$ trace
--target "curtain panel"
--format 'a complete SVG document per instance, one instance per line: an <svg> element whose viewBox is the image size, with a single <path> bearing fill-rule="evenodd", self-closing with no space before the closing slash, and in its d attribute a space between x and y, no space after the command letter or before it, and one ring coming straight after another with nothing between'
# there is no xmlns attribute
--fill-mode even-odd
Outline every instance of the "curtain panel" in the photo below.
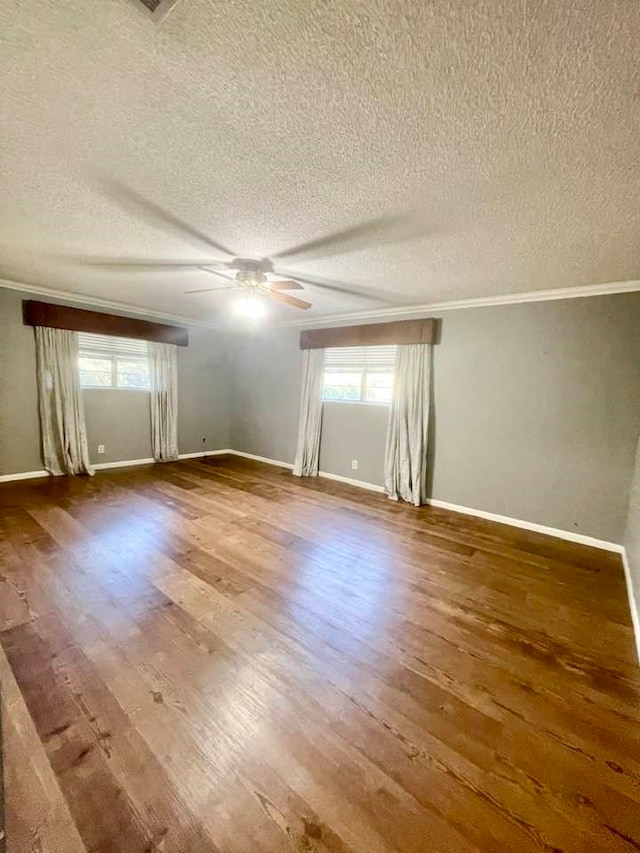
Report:
<svg viewBox="0 0 640 853"><path fill-rule="evenodd" d="M401 499L418 506L426 502L426 484L431 362L432 348L430 344L398 345L394 373L394 387L389 419L385 455L384 478L385 491L390 498L396 500Z"/></svg>
<svg viewBox="0 0 640 853"><path fill-rule="evenodd" d="M293 472L295 476L309 477L318 475L322 414L322 393L325 353L325 349L308 349L303 351L303 371L297 448Z"/></svg>
<svg viewBox="0 0 640 853"><path fill-rule="evenodd" d="M177 353L176 346L172 344L149 342L148 347L151 391L150 396L151 432L152 455L156 462L174 461L178 459L177 428Z"/></svg>
<svg viewBox="0 0 640 853"><path fill-rule="evenodd" d="M43 327L34 327L36 343L38 396L43 460L45 469L54 476L68 474L94 474L89 458L84 413L79 373L77 332Z"/></svg>

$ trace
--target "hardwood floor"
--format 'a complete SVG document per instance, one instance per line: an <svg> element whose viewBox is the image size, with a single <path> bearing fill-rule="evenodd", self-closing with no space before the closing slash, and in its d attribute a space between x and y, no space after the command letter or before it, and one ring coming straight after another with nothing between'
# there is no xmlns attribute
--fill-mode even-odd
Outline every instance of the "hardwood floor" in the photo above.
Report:
<svg viewBox="0 0 640 853"><path fill-rule="evenodd" d="M620 557L441 510L394 504L383 497L323 480L299 482L286 471L233 459L213 459L101 472L96 477L5 484L0 489L0 671L4 716L6 817L9 853L97 851L333 851L425 851L565 851L627 851L640 849L640 672L635 657Z"/></svg>

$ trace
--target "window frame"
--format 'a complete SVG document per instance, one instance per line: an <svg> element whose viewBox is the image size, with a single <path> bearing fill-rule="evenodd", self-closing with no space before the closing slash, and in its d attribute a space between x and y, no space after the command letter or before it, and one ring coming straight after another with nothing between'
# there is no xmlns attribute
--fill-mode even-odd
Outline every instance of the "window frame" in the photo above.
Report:
<svg viewBox="0 0 640 853"><path fill-rule="evenodd" d="M144 354L140 351L136 352L133 348L128 354L121 344L119 348L109 349L107 345L102 349L98 346L90 349L82 347L81 338L79 338L78 347L78 367L81 390L87 390L112 391L110 390L141 392L147 393L151 392L148 346L146 341L147 348ZM98 359L110 362L111 385L101 385L83 384L82 379L82 369L79 362L81 358L90 359ZM146 364L147 370L148 384L142 388L129 385L122 385L118 383L119 372L118 368L119 362L142 362ZM119 336L114 336L114 340L121 342L130 340L140 346L140 341ZM96 334L91 337L104 337Z"/></svg>
<svg viewBox="0 0 640 853"><path fill-rule="evenodd" d="M326 358L323 368L322 403L341 403L364 405L375 405L389 407L392 402L392 395L388 401L374 400L367 399L367 378L369 374L387 374L392 377L391 396L393 391L394 367L386 364L375 365L375 363L367 364L365 356L361 365L343 366L334 366L327 363ZM326 377L328 373L337 374L343 373L348 374L359 374L360 384L358 399L346 399L325 397ZM369 348L364 346L348 349L364 350ZM389 345L389 349L398 349L394 346Z"/></svg>

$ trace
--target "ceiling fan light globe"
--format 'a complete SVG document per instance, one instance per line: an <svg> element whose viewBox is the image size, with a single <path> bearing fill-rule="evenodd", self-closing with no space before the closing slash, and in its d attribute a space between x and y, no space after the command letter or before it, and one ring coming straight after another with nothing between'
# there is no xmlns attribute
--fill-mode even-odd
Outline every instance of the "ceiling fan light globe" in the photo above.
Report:
<svg viewBox="0 0 640 853"><path fill-rule="evenodd" d="M247 294L237 299L234 303L233 310L236 315L250 321L258 321L265 315L265 302L259 295Z"/></svg>

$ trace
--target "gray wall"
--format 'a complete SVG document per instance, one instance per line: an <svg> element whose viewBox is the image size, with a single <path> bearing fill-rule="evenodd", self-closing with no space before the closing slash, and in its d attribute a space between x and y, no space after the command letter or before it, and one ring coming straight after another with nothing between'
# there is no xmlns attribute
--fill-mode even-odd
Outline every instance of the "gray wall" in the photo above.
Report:
<svg viewBox="0 0 640 853"><path fill-rule="evenodd" d="M190 340L188 348L178 347L178 442L180 453L199 452L202 448L202 437L206 438L206 446L208 450L229 448L231 400L230 381L228 362L228 337L222 333L208 329L192 327L189 331Z"/></svg>
<svg viewBox="0 0 640 853"><path fill-rule="evenodd" d="M150 431L149 395L146 391L114 389L83 389L83 397L90 458L93 463L104 463L127 460L151 458ZM105 448L104 454L98 454L98 444L103 444Z"/></svg>
<svg viewBox="0 0 640 853"><path fill-rule="evenodd" d="M389 408L382 404L326 402L323 406L323 417L319 465L321 470L370 483L382 485L383 481L384 454ZM357 460L358 466L357 470L352 469L352 460Z"/></svg>
<svg viewBox="0 0 640 853"><path fill-rule="evenodd" d="M22 326L21 299L18 293L5 289L0 289L0 474L16 473L41 469L40 442L35 371L35 348L32 330Z"/></svg>
<svg viewBox="0 0 640 853"><path fill-rule="evenodd" d="M22 298L33 298L28 294L0 287L0 474L9 474L42 469L35 371L35 346L32 328L22 325ZM202 436L207 438L207 449L221 449L229 446L230 397L227 338L209 329L190 328L190 347L178 349L179 400L178 421L178 440L180 453L199 452L202 448ZM85 389L83 393L91 461L95 463L147 458L151 457L150 438L149 397L147 392L112 389ZM97 444L105 444L105 454L97 455Z"/></svg>
<svg viewBox="0 0 640 853"><path fill-rule="evenodd" d="M640 293L452 312L443 317L441 344L435 350L435 463L433 467L433 495L439 499L622 543L640 411Z"/></svg>
<svg viewBox="0 0 640 853"><path fill-rule="evenodd" d="M632 591L635 601L636 612L640 617L640 437L637 446L635 469L630 496L627 526L624 543L626 548L628 561L633 587ZM640 653L640 635L636 637Z"/></svg>
<svg viewBox="0 0 640 853"><path fill-rule="evenodd" d="M236 334L230 345L231 383L232 390L230 448L286 462L292 462L295 454L298 420L301 364L301 354L298 346L299 332L290 330L272 330L264 332L249 331Z"/></svg>
<svg viewBox="0 0 640 853"><path fill-rule="evenodd" d="M434 351L434 418L431 451L431 496L445 501L622 543L640 414L640 293L609 296L443 312L440 340ZM238 335L234 345L231 447L291 463L295 454L300 380L300 354L296 330L254 333L249 340ZM325 405L320 469L381 485L386 419L379 406ZM352 458L359 458L358 472L351 470Z"/></svg>

